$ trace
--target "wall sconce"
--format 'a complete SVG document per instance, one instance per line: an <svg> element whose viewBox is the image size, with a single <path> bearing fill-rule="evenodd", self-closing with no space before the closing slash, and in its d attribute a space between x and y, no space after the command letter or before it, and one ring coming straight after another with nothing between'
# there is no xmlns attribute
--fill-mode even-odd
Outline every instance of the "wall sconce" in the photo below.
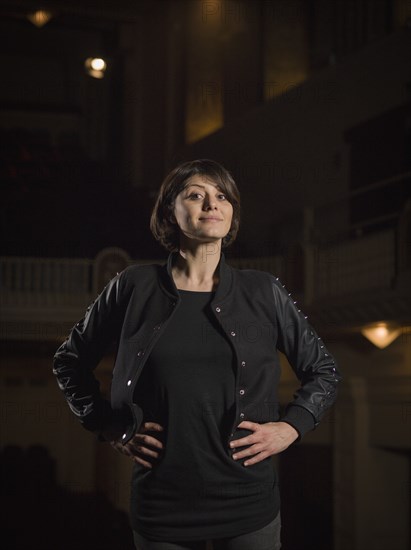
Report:
<svg viewBox="0 0 411 550"><path fill-rule="evenodd" d="M38 10L34 12L27 15L27 19L33 24L39 28L43 27L46 24L51 20L53 16L51 12L50 11L42 10Z"/></svg>
<svg viewBox="0 0 411 550"><path fill-rule="evenodd" d="M107 65L104 59L100 58L88 57L85 62L85 67L88 74L94 78L101 79L104 77L104 73L107 67Z"/></svg>
<svg viewBox="0 0 411 550"><path fill-rule="evenodd" d="M382 349L386 347L394 341L401 333L401 328L397 325L384 322L380 322L369 325L365 327L361 330L362 335L365 337L378 348Z"/></svg>

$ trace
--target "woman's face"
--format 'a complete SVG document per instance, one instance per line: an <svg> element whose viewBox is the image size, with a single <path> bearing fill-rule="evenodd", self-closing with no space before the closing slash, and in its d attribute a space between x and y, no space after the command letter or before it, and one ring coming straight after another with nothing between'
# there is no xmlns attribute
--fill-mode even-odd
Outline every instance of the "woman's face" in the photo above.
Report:
<svg viewBox="0 0 411 550"><path fill-rule="evenodd" d="M176 197L174 211L175 220L180 228L180 245L185 239L192 240L196 240L204 243L209 242L217 242L227 235L230 229L233 215L233 208L223 192L213 181L204 176L196 175L189 179L186 186Z"/></svg>

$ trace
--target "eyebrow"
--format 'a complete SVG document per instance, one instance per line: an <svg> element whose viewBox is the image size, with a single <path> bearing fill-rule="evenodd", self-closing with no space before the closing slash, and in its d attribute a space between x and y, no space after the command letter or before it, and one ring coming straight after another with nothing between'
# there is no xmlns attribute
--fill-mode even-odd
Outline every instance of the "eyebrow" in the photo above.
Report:
<svg viewBox="0 0 411 550"><path fill-rule="evenodd" d="M192 184L188 184L185 189L187 189L194 186L197 187L199 187L205 189L205 187L204 185L196 184L190 183ZM215 186L217 191L223 191L219 186Z"/></svg>

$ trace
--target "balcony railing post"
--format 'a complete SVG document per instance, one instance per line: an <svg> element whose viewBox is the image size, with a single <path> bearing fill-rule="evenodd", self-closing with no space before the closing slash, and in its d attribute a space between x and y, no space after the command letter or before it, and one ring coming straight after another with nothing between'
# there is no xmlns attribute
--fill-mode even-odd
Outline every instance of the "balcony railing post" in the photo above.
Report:
<svg viewBox="0 0 411 550"><path fill-rule="evenodd" d="M305 207L303 213L303 251L304 257L303 261L304 269L304 301L305 305L309 305L312 303L314 296L314 247L312 243L312 235L314 224L314 212L312 207Z"/></svg>

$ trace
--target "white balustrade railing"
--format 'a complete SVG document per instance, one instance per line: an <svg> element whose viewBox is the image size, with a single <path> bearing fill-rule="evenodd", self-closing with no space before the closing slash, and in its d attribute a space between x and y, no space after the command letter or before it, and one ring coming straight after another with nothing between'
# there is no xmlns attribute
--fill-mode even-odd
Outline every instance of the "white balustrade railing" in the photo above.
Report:
<svg viewBox="0 0 411 550"><path fill-rule="evenodd" d="M91 285L92 277L93 261L88 259L60 259L17 257L1 257L0 262L0 306L28 306L43 307L65 305L74 305L82 303L92 296L92 290Z"/></svg>
<svg viewBox="0 0 411 550"><path fill-rule="evenodd" d="M7 257L0 257L0 305L3 309L3 320L6 316L4 311L20 310L24 316L24 308L39 309L74 308L87 305L94 299L100 290L93 287L99 265L92 259L63 259ZM305 273L305 277L312 277L314 281L312 302L328 297L342 296L366 290L390 288L395 277L396 261L396 246L394 229L365 236L357 240L351 240L336 244L310 248L306 253L314 255L312 262L304 263L312 266L313 273ZM229 264L238 268L268 271L284 280L285 266L285 258L278 256L253 258L226 258ZM164 263L165 259L144 261L140 259L134 263Z"/></svg>

